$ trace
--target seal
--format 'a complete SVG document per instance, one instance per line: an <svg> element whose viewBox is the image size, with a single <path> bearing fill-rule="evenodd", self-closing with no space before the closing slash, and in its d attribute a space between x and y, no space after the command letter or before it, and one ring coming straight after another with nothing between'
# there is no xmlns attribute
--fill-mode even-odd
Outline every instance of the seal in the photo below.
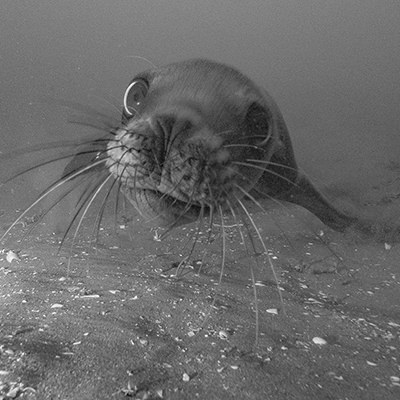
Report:
<svg viewBox="0 0 400 400"><path fill-rule="evenodd" d="M172 227L194 221L202 217L229 214L236 216L248 214L243 198L251 199L257 204L260 197L291 202L306 208L332 229L342 231L358 221L334 208L299 170L295 159L289 134L280 110L270 95L237 70L226 65L203 59L195 59L148 70L135 76L124 93L121 125L111 133L111 137L83 147L66 167L63 176L79 175L89 165L105 167L118 184L122 193L142 215L164 226Z"/></svg>
<svg viewBox="0 0 400 400"><path fill-rule="evenodd" d="M93 176L80 198L76 213L67 230L67 234L78 214L82 214L77 230L85 214L101 191L110 183L148 220L153 221L155 225L167 227L169 232L174 227L196 221L200 224L208 218L210 229L229 215L236 221L244 221L248 232L253 227L266 252L266 247L249 211L248 200L262 210L261 198L266 198L278 202L287 201L304 207L320 219L323 223L337 231L344 231L351 226L370 234L374 226L336 209L313 185L297 166L288 130L280 110L270 95L238 70L223 64L203 59L195 59L150 69L136 75L127 87L123 97L122 119L114 129L106 125L107 134L81 143L71 152L59 158L72 157L58 181L53 184L30 206L18 218L7 230L3 237L41 200L68 182L86 178L89 173Z"/></svg>

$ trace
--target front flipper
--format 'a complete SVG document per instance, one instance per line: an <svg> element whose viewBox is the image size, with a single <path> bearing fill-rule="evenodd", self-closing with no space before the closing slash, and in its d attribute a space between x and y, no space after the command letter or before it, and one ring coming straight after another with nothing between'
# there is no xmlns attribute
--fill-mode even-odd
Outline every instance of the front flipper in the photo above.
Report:
<svg viewBox="0 0 400 400"><path fill-rule="evenodd" d="M304 207L320 219L324 224L337 231L343 232L348 228L354 225L358 222L357 218L349 216L339 211L335 208L317 191L312 184L306 177L299 175L295 184L288 191L280 193L275 198L293 203L300 206Z"/></svg>

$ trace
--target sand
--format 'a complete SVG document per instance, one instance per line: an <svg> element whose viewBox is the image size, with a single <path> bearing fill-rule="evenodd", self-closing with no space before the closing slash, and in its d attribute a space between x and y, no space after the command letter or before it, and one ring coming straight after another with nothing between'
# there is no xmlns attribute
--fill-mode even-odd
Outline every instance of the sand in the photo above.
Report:
<svg viewBox="0 0 400 400"><path fill-rule="evenodd" d="M260 212L253 214L268 248L281 290L282 300L265 254L248 256L236 229L227 228L225 265L221 275L221 236L216 234L212 244L198 243L187 266L177 267L189 252L195 225L177 229L165 240L159 241L158 234L136 217L129 227L120 215L115 227L112 215L105 217L97 245L90 242L92 221L87 223L72 247L68 240L58 254L59 236L36 229L22 236L30 227L17 226L9 236L2 252L0 262L0 399L196 399L400 399L400 245L359 240L327 229L308 213L293 209L295 217L288 215L285 209L271 207L267 216ZM14 214L6 209L2 218L5 227L12 219ZM256 285L252 284L251 271Z"/></svg>

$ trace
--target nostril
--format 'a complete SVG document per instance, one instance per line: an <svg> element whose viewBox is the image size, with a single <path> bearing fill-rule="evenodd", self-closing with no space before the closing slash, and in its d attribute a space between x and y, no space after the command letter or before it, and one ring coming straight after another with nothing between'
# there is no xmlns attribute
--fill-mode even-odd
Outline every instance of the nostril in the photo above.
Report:
<svg viewBox="0 0 400 400"><path fill-rule="evenodd" d="M173 116L167 115L169 116L160 116L156 118L156 121L157 133L166 140L169 138L173 129L175 124L176 118Z"/></svg>
<svg viewBox="0 0 400 400"><path fill-rule="evenodd" d="M194 124L190 119L186 118L179 118L175 115L167 114L169 115L161 115L155 118L154 121L153 128L156 133L158 139L162 139L164 146L164 150L166 151L168 145L173 141L179 136L186 133L193 128Z"/></svg>

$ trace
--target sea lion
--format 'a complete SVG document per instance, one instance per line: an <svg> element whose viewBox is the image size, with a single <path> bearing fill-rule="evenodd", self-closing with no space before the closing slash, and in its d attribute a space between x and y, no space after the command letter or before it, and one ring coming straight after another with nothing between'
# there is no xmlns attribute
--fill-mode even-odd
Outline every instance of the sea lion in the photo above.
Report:
<svg viewBox="0 0 400 400"><path fill-rule="evenodd" d="M265 252L266 247L249 211L245 199L262 209L259 200L263 197L279 202L286 201L302 206L319 218L324 223L338 232L354 226L358 231L369 234L375 232L375 225L338 210L321 194L298 168L287 128L279 108L269 94L236 69L223 64L203 59L194 59L147 70L135 76L128 86L123 97L122 119L115 129L106 123L107 134L82 143L70 153L59 158L72 157L58 181L48 187L32 205L27 208L6 231L1 239L40 201L67 183L80 178L85 181L89 173L95 178L88 178L86 189L79 199L75 214L66 231L66 236L79 215L78 229L85 214L101 191L111 182L140 213L157 225L167 227L169 231L176 226L195 221L201 223L207 216L210 229L227 216L243 221L248 232L254 228ZM103 203L110 195L108 191Z"/></svg>
<svg viewBox="0 0 400 400"><path fill-rule="evenodd" d="M204 59L194 59L147 70L135 76L126 89L123 99L122 123L112 132L111 137L83 147L66 167L62 176L79 175L79 171L97 161L97 168L106 169L118 183L121 191L140 213L162 225L171 227L187 223L207 215L222 215L227 212L236 216L246 214L243 198L252 199L255 203L260 196L292 202L308 209L324 223L337 231L342 231L357 222L356 218L349 216L334 208L299 170L296 163L288 130L278 106L267 92L261 89L248 78L232 67Z"/></svg>

